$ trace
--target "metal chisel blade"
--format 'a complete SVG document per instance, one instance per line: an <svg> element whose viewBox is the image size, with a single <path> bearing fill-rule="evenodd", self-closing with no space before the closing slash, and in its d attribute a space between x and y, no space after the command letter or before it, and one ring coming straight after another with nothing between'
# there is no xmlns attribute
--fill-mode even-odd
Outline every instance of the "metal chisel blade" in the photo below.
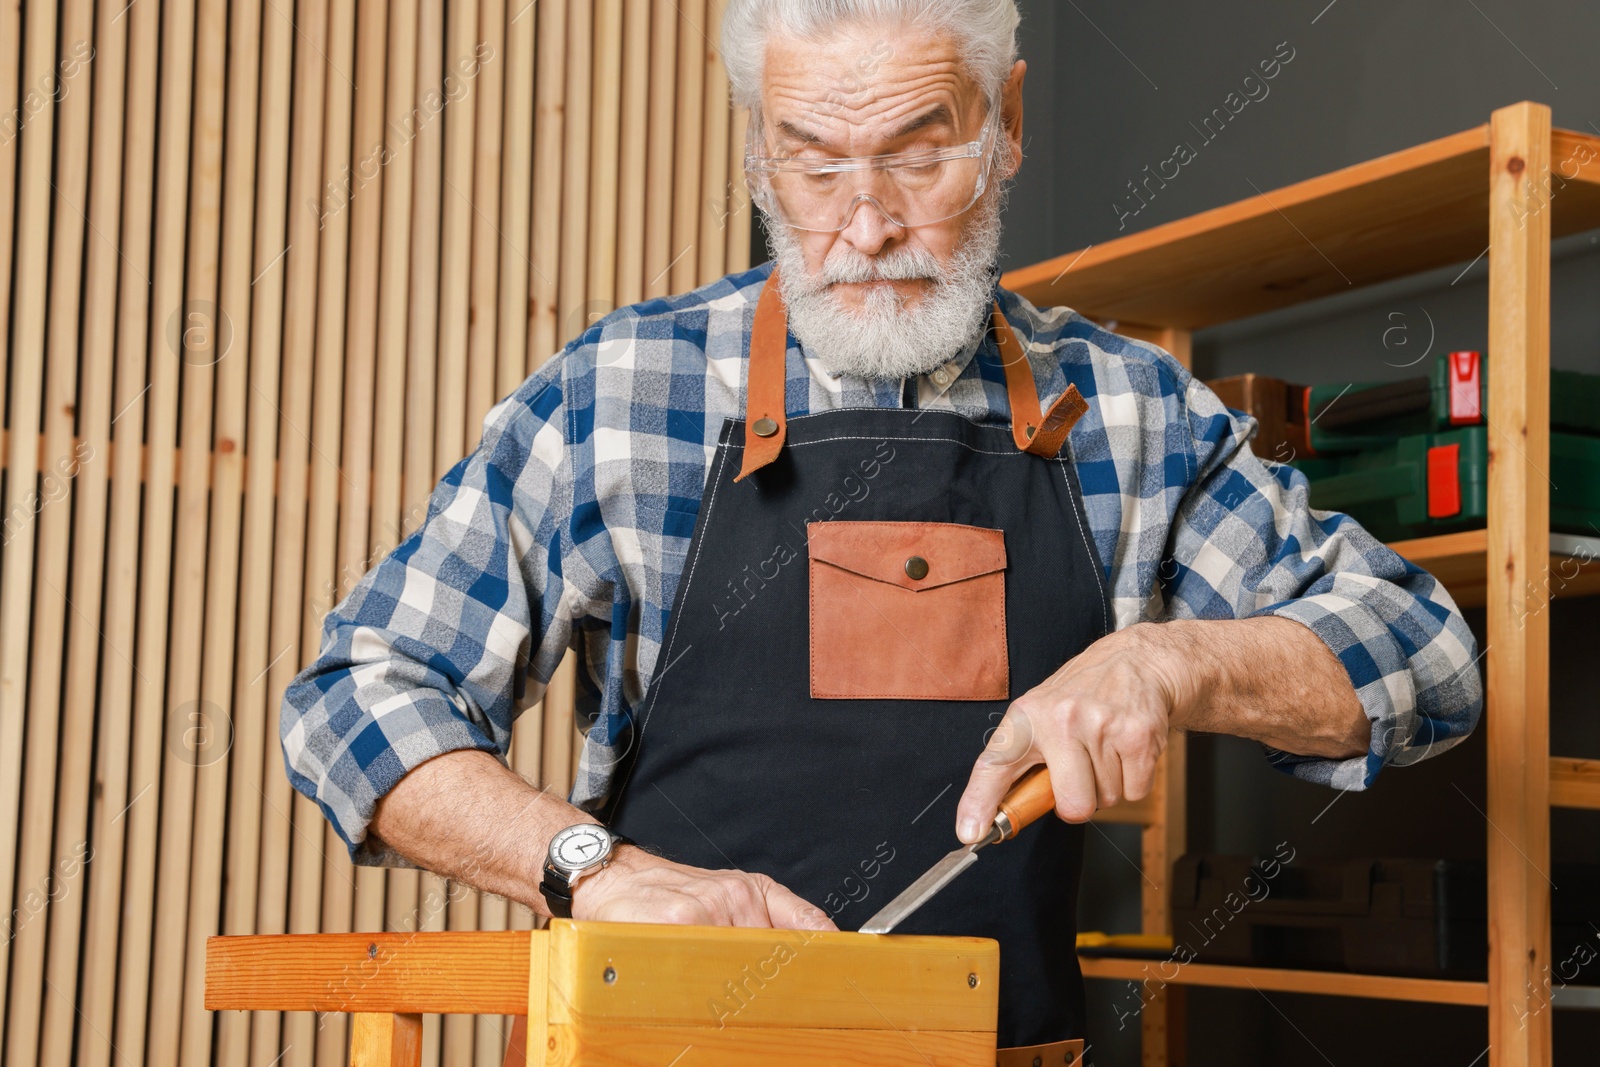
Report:
<svg viewBox="0 0 1600 1067"><path fill-rule="evenodd" d="M980 841L954 850L941 859L859 928L859 932L877 934L888 933L978 860L977 850L997 839L998 833L992 833Z"/></svg>

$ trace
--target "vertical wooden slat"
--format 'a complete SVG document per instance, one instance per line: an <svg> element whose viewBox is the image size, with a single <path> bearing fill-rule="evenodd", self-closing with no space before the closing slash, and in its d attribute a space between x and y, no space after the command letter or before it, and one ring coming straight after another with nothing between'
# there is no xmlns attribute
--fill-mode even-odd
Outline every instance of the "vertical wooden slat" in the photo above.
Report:
<svg viewBox="0 0 1600 1067"><path fill-rule="evenodd" d="M156 1063L179 1062L187 929L198 760L204 750L194 745L219 727L226 710L210 700L202 679L211 519L208 485L212 455L214 404L220 362L228 364L226 378L240 361L228 351L231 309L219 308L220 251L228 13L226 0L201 0L196 13L194 40L194 101L189 150L190 181L184 295L179 311L181 332L168 357L183 362L179 440L180 454L172 579L171 638L168 652L167 727L162 764L162 810L158 860L148 1057ZM231 493L237 480L224 472L218 493ZM226 617L217 628L227 632L233 620ZM224 530L218 547L221 552L230 531ZM219 562L226 571L234 562L226 557Z"/></svg>
<svg viewBox="0 0 1600 1067"><path fill-rule="evenodd" d="M556 281L562 264L563 152L566 118L566 4L538 4L533 213L531 249L533 264L529 357L529 372L552 355L565 339L558 337L560 292Z"/></svg>
<svg viewBox="0 0 1600 1067"><path fill-rule="evenodd" d="M48 247L51 210L51 153L55 110L47 104L31 116L21 133L21 166L16 207L16 268L12 346L9 353L11 440L3 532L5 551L0 571L0 625L9 636L31 632L30 610L33 599L33 560L37 529L33 494L38 486L40 411L44 388ZM37 895L29 900L30 885L15 893L19 864L20 823L24 753L24 726L29 684L29 642L13 636L0 644L0 915L32 913L43 906ZM22 63L26 85L49 84L55 60L55 4L45 4L29 15ZM8 936L0 947L0 1003L5 1003L15 938Z"/></svg>
<svg viewBox="0 0 1600 1067"><path fill-rule="evenodd" d="M390 11L388 75L388 120L383 135L388 147L383 208L382 254L379 281L378 367L374 432L374 478L371 564L399 545L413 524L403 512L405 428L413 204L415 140L427 113L417 105L417 72L419 16L418 0L395 0ZM415 907L417 876L413 870L391 870L385 875L388 889L384 915L369 917L378 927L401 930L405 915Z"/></svg>
<svg viewBox="0 0 1600 1067"><path fill-rule="evenodd" d="M240 602L246 605L270 605L273 593L276 458L278 453L280 364L288 359L283 333L285 259L288 248L288 149L292 26L270 8L261 14L260 149L255 185L257 196L254 241L250 266L250 371L246 449L247 462L241 558ZM268 711L273 614L269 609L240 612L237 657L233 682L234 729L226 836L227 876L221 931L232 935L257 931L263 823L269 816L263 783L265 754L277 746L276 717ZM218 1017L216 1059L223 1063L248 1063L251 1022L249 1014L228 1012ZM269 867L281 867L282 845Z"/></svg>
<svg viewBox="0 0 1600 1067"><path fill-rule="evenodd" d="M462 77L477 61L477 3L456 0L451 13L445 57L445 90L452 101L445 109L445 120L439 319L435 477L444 474L465 452L467 436L466 402L472 242L475 220L469 196L473 190L476 88Z"/></svg>
<svg viewBox="0 0 1600 1067"><path fill-rule="evenodd" d="M11 366L11 275L15 213L17 145L25 119L19 108L19 84L22 50L19 46L0 49L0 195L0 294L7 294L0 298L0 350L5 354L5 366ZM17 42L21 38L20 0L3 0L0 4L0 41ZM6 422L8 375L0 375L0 423ZM0 560L4 559L4 544L9 531L0 535ZM0 1004L4 998L4 979L0 979Z"/></svg>
<svg viewBox="0 0 1600 1067"><path fill-rule="evenodd" d="M699 263L696 248L700 238L702 152L700 147L704 126L705 63L708 41L702 29L705 20L706 0L676 0L680 21L677 33L678 47L676 134L676 162L673 192L671 292L685 292L699 283Z"/></svg>
<svg viewBox="0 0 1600 1067"><path fill-rule="evenodd" d="M674 180L677 168L675 147L686 131L674 130L678 113L678 48L679 20L677 8L672 0L653 0L650 69L650 101L645 245L644 252L644 298L655 298L673 291L671 271L675 254L673 228Z"/></svg>
<svg viewBox="0 0 1600 1067"><path fill-rule="evenodd" d="M592 146L588 231L588 275L585 314L569 326L568 333L574 336L617 306L617 274L618 198L623 50L622 0L596 0L594 6L591 138Z"/></svg>
<svg viewBox="0 0 1600 1067"><path fill-rule="evenodd" d="M194 765L195 800L188 878L188 932L183 941L183 986L179 1062L197 1067L211 1062L212 1017L204 1007L205 938L219 932L230 764L244 733L243 752L259 767L260 716L239 717L233 703L245 460L253 354L251 349L254 209L261 32L261 0L233 0L227 6L227 109L224 134L220 269L217 286L218 321L231 327L231 348L217 350L215 407L208 444L211 450L211 493L205 589L205 626L199 690L207 732L197 749L182 749ZM260 355L276 362L276 349Z"/></svg>
<svg viewBox="0 0 1600 1067"><path fill-rule="evenodd" d="M411 285L406 402L406 434L403 501L410 531L423 521L428 498L437 475L434 448L436 360L439 348L440 230L444 131L450 107L444 80L444 0L421 0L419 16L416 105L427 117L415 139L413 198Z"/></svg>
<svg viewBox="0 0 1600 1067"><path fill-rule="evenodd" d="M502 239L499 275L496 399L511 395L527 374L527 346L531 260L530 230L533 177L534 67L537 17L529 0L512 0L505 10L509 18L505 39L504 122L500 212Z"/></svg>
<svg viewBox="0 0 1600 1067"><path fill-rule="evenodd" d="M1170 888L1173 862L1185 852L1187 837L1186 799L1187 783L1187 734L1174 730L1158 763L1152 807L1155 819L1141 830L1141 869L1146 873L1141 888L1142 932L1149 934L1172 934ZM1183 1047L1184 1036L1181 1025L1184 989L1176 984L1152 992L1141 1013L1143 1067L1167 1067L1170 1053Z"/></svg>
<svg viewBox="0 0 1600 1067"><path fill-rule="evenodd" d="M581 329L583 307L587 298L588 229L590 196L591 152L593 7L589 4L573 4L567 14L566 118L561 201L562 218L557 330L557 344L565 343Z"/></svg>
<svg viewBox="0 0 1600 1067"><path fill-rule="evenodd" d="M726 233L731 207L728 169L730 120L728 80L717 37L727 0L706 0L706 39L701 178L702 186L698 278L696 284L703 284L727 273L727 248Z"/></svg>
<svg viewBox="0 0 1600 1067"><path fill-rule="evenodd" d="M647 173L646 154L649 133L650 87L650 0L624 0L620 148L620 192L616 209L617 226L616 303L623 307L641 301L644 294L645 199Z"/></svg>
<svg viewBox="0 0 1600 1067"><path fill-rule="evenodd" d="M498 325L499 267L505 249L499 215L502 150L502 113L505 60L505 0L478 0L478 62L473 92L477 100L473 187L468 192L473 206L472 273L467 380L467 447L476 443L484 416L494 403L497 374L496 346Z"/></svg>
<svg viewBox="0 0 1600 1067"><path fill-rule="evenodd" d="M417 1067L421 1062L421 1038L422 1020L421 1015L357 1013L353 1020L350 1063L351 1067Z"/></svg>
<svg viewBox="0 0 1600 1067"><path fill-rule="evenodd" d="M149 296L148 351L151 381L145 398L147 462L135 673L139 683L135 709L135 736L130 774L131 805L127 812L127 861L122 889L123 911L114 1048L144 1057L149 1027L153 910L160 813L162 806L169 617L174 525L174 494L181 358L168 343L169 325L183 318L190 143L192 58L195 29L193 0L180 0L161 11L160 116L154 249Z"/></svg>
<svg viewBox="0 0 1600 1067"><path fill-rule="evenodd" d="M11 939L10 1019L6 1043L9 1063L32 1062L38 1051L47 931L60 908L51 905L62 879L55 868L68 857L52 855L52 826L58 776L57 758L60 754L62 658L68 611L68 553L77 480L67 476L75 465L73 438L78 389L78 310L84 249L92 72L84 71L70 91L60 94L55 117L57 168L53 189L45 345L43 486L60 485L60 495L44 492L45 503L30 520L38 533L30 627L31 647L21 844L17 859L17 883L20 894L42 894L45 902L37 912L24 897L26 921L18 924ZM92 32L92 4L87 0L59 4L59 36L63 42L88 42ZM59 77L59 67L50 73L53 84Z"/></svg>
<svg viewBox="0 0 1600 1067"><path fill-rule="evenodd" d="M339 465L343 401L346 286L350 222L348 169L352 164L351 130L354 102L355 5L348 3L329 3L326 42L327 67L323 133L321 213L311 447L312 453L305 547L305 609L302 615L301 647L309 654L320 646L320 619L340 597L338 527L340 508L355 492ZM295 798L289 933L321 931L322 900L332 882L340 884L338 908L348 915L355 880L347 865L336 867L327 853L341 859L344 849L314 803L299 795ZM345 1030L342 1016L285 1015L283 1025L284 1067L307 1067L320 1047L341 1049Z"/></svg>
<svg viewBox="0 0 1600 1067"><path fill-rule="evenodd" d="M1548 589L1549 535L1549 395L1550 111L1544 104L1520 103L1494 111L1490 125L1489 345L1494 357L1489 374L1489 440L1487 648L1487 837L1489 937L1489 1045L1491 1067L1542 1067L1550 1062L1552 1024L1548 990L1551 981L1549 771L1549 613L1528 606L1536 590Z"/></svg>
<svg viewBox="0 0 1600 1067"><path fill-rule="evenodd" d="M738 108L733 110L729 142L728 178L729 182L729 217L726 229L727 247L727 269L731 272L743 271L751 267L751 230L754 212L744 173L744 159L749 118L748 109Z"/></svg>
<svg viewBox="0 0 1600 1067"><path fill-rule="evenodd" d="M270 657L265 677L251 684L265 687L267 747L262 754L259 883L255 931L278 934L289 929L290 863L306 863L305 824L297 841L294 822L297 801L284 772L278 737L279 705L285 686L302 661L304 618L315 611L305 580L308 481L313 457L310 437L316 332L319 236L321 226L324 89L328 78L337 77L324 57L328 45L325 0L305 0L297 10L298 29L294 65L293 142L288 186L289 204L284 254L256 285L286 285L283 313L281 387L278 393L278 491L273 529ZM281 1014L257 1011L251 1020L250 1061L256 1067L268 1067L284 1049ZM268 41L296 29L273 2L266 11ZM270 253L258 240L257 263Z"/></svg>
<svg viewBox="0 0 1600 1067"><path fill-rule="evenodd" d="M574 711L576 688L576 654L569 649L551 679L542 702L543 727L541 787L563 798L570 794L573 776L571 735L574 729Z"/></svg>
<svg viewBox="0 0 1600 1067"><path fill-rule="evenodd" d="M109 962L117 957L124 897L124 859L128 843L136 850L149 844L129 832L146 814L131 810L141 804L153 814L154 801L147 790L159 751L160 714L146 703L143 718L135 719L135 697L145 683L135 684L134 656L137 633L142 480L141 469L149 385L152 218L155 198L156 85L161 9L151 4L145 10L129 9L119 21L102 27L96 48L114 51L116 34L127 33L126 122L118 195L122 206L121 224L115 254L118 270L115 400L110 430L114 451L103 460L110 468L111 498L105 571L104 645L113 652L101 656L96 781L91 840L95 858L88 866L88 918L84 937L86 957L104 962L84 969L77 1025L78 1062L86 1067L108 1067L116 1018L118 967Z"/></svg>

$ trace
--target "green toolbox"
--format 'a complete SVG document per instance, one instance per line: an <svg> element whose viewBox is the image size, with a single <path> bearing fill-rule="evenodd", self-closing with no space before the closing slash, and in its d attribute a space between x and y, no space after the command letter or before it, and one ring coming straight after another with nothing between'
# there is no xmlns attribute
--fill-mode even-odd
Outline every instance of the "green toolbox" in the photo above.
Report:
<svg viewBox="0 0 1600 1067"><path fill-rule="evenodd" d="M1479 425L1433 433L1410 434L1352 454L1312 458L1295 463L1310 479L1310 503L1313 508L1348 513L1381 540L1400 540L1482 527L1486 520L1488 455L1491 438L1513 462L1525 462L1515 454L1515 443L1487 425ZM1529 478L1549 478L1552 528L1557 531L1592 534L1600 527L1600 438L1567 433L1551 433L1548 471L1526 470Z"/></svg>
<svg viewBox="0 0 1600 1067"><path fill-rule="evenodd" d="M1309 454L1345 453L1392 445L1396 438L1482 424L1487 406L1487 361L1476 351L1458 351L1439 356L1429 376L1387 383L1353 383L1313 386L1306 389L1305 409L1309 415ZM1550 423L1552 431L1600 436L1600 376L1569 371L1552 371L1551 379Z"/></svg>

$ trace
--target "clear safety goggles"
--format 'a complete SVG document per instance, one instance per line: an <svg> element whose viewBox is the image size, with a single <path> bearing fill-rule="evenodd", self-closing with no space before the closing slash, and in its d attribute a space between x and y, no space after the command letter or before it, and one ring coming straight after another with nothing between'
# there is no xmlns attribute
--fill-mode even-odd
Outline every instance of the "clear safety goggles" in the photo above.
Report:
<svg viewBox="0 0 1600 1067"><path fill-rule="evenodd" d="M977 202L987 186L993 162L999 110L993 109L976 139L958 146L860 157L774 157L754 155L755 147L765 142L757 120L750 124L745 165L753 199L770 218L789 226L808 231L837 232L846 228L860 203L871 203L895 226L905 228L929 225L960 215Z"/></svg>

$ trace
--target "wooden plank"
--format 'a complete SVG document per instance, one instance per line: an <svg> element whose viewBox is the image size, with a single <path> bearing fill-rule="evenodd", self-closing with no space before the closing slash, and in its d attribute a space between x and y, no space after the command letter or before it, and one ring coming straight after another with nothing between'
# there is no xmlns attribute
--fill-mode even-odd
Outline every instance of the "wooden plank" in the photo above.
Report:
<svg viewBox="0 0 1600 1067"><path fill-rule="evenodd" d="M570 796L573 781L574 768L571 757L572 750L571 739L575 721L576 674L576 654L568 649L547 686L541 705L543 729L540 787L563 798Z"/></svg>
<svg viewBox="0 0 1600 1067"><path fill-rule="evenodd" d="M281 745L277 743L281 698L288 682L301 665L303 620L316 612L306 581L306 538L311 464L323 462L313 456L311 437L313 380L316 372L318 264L322 210L322 162L325 85L332 73L326 59L328 19L324 0L308 0L297 9L301 38L294 54L293 128L296 138L287 185L290 209L284 257L257 285L288 285L283 297L281 380L276 396L280 495L274 514L269 666L252 687L265 686L267 745L261 756L259 848L255 932L273 934L290 928L290 861L311 867L301 840L294 835L297 798L284 771ZM257 1067L269 1067L292 1042L281 1041L283 1020L277 1013L257 1012L250 1017L250 1062ZM268 8L268 41L291 27L275 8ZM222 1027L224 1045L232 1047L230 1027ZM304 888L307 872L297 869L297 879ZM245 933L230 923L224 932ZM258 249L258 263L269 250ZM301 1043L309 1051L310 1038Z"/></svg>
<svg viewBox="0 0 1600 1067"><path fill-rule="evenodd" d="M1352 288L1474 258L1488 245L1486 184L1488 127L1479 127L1081 250L1007 273L1001 283L1040 306L1067 305L1092 317L1193 328L1228 321Z"/></svg>
<svg viewBox="0 0 1600 1067"><path fill-rule="evenodd" d="M622 17L623 31L620 148L620 189L617 206L617 250L615 299L618 306L627 306L644 299L645 196L647 175L646 151L650 134L648 124L650 108L650 0L626 0Z"/></svg>
<svg viewBox="0 0 1600 1067"><path fill-rule="evenodd" d="M435 461L430 483L450 468L468 449L466 400L472 244L475 220L470 199L473 183L476 92L469 89L456 98L453 93L463 85L463 73L476 68L477 4L459 1L451 8L445 57L444 89L452 101L445 110L439 312L436 443Z"/></svg>
<svg viewBox="0 0 1600 1067"><path fill-rule="evenodd" d="M728 168L731 117L728 79L716 34L722 23L727 0L705 0L705 49L700 179L701 183L700 230L698 245L698 282L702 284L727 273L727 229L731 208L731 178Z"/></svg>
<svg viewBox="0 0 1600 1067"><path fill-rule="evenodd" d="M550 936L547 930L535 930L525 936L529 946L529 973L525 988L525 1046L530 1052L528 1059L529 1066L548 1064L549 1018Z"/></svg>
<svg viewBox="0 0 1600 1067"><path fill-rule="evenodd" d="M538 6L535 130L535 161L531 250L533 259L528 369L530 373L551 356L566 339L560 336L558 276L562 263L563 163L566 115L566 19L568 4L544 4Z"/></svg>
<svg viewBox="0 0 1600 1067"><path fill-rule="evenodd" d="M1526 176L1544 174L1550 162L1549 109L1525 102L1495 111L1491 120L1489 290L1489 347L1496 357L1490 368L1488 420L1490 424L1487 557L1496 577L1487 590L1487 707L1516 713L1487 715L1487 856L1489 871L1489 1036L1492 1067L1531 1067L1551 1062L1551 1016L1539 994L1550 968L1548 692L1549 615L1525 610L1529 592L1547 585L1549 553L1549 266L1550 211L1528 210L1523 185Z"/></svg>
<svg viewBox="0 0 1600 1067"><path fill-rule="evenodd" d="M421 1062L421 1038L422 1022L420 1014L362 1013L354 1016L351 1043L350 1067L417 1067Z"/></svg>
<svg viewBox="0 0 1600 1067"><path fill-rule="evenodd" d="M505 11L509 18L505 35L505 95L500 217L503 236L500 265L500 289L497 301L498 327L495 396L500 399L513 393L528 373L528 332L530 324L531 222L534 161L533 156L536 28L539 20L527 0L513 0Z"/></svg>
<svg viewBox="0 0 1600 1067"><path fill-rule="evenodd" d="M1554 806L1573 808L1600 809L1600 760L1552 757L1550 761L1550 803Z"/></svg>
<svg viewBox="0 0 1600 1067"><path fill-rule="evenodd" d="M46 303L48 298L49 222L52 214L51 167L54 109L46 104L37 111L22 130L16 216L16 260L13 322L15 347L7 352L14 443L6 483L3 561L0 565L0 628L10 635L30 634L32 628L33 572L41 482L35 475L40 457L36 454L45 386ZM37 886L27 882L17 893L17 876L25 867L18 848L26 849L28 836L22 824L23 774L30 678L29 641L14 638L0 643L0 915L29 914L35 922L42 907ZM22 58L25 85L51 84L55 61L56 5L49 4L28 20ZM0 948L0 1003L6 1003L15 938L9 932ZM27 1024L19 1019L12 1028L21 1031Z"/></svg>
<svg viewBox="0 0 1600 1067"><path fill-rule="evenodd" d="M170 323L181 322L186 295L184 275L190 169L189 159L194 36L194 3L181 0L161 12L160 103L154 248L149 296L148 343L150 381L145 400L145 436L148 449L135 673L139 683L136 701L128 821L116 1019L112 1048L145 1050L151 993L153 898L163 798L164 728L170 707L184 703L182 697L167 703L169 608L173 553L176 441L179 418L179 379L183 361L168 341Z"/></svg>
<svg viewBox="0 0 1600 1067"><path fill-rule="evenodd" d="M1187 732L1170 731L1167 746L1158 762L1156 787L1149 799L1152 820L1141 832L1141 930L1147 934L1172 934L1170 890L1173 864L1187 849ZM1182 989L1160 989L1151 996L1140 1015L1143 1067L1165 1067L1171 1059L1182 1063L1185 1034L1181 1023L1184 1004Z"/></svg>
<svg viewBox="0 0 1600 1067"><path fill-rule="evenodd" d="M877 1030L888 1020L906 1031L993 1032L998 1004L999 944L984 938L905 935L886 937L851 933L553 920L550 925L550 1025L662 1026L737 1030L825 1025L836 1030Z"/></svg>
<svg viewBox="0 0 1600 1067"><path fill-rule="evenodd" d="M672 252L674 258L670 273L670 292L679 293L695 288L700 278L696 246L700 237L701 187L702 162L700 148L704 126L703 108L706 52L709 42L702 29L705 22L706 0L675 0L680 19L677 35L677 110L675 124L675 165L673 191Z"/></svg>
<svg viewBox="0 0 1600 1067"><path fill-rule="evenodd" d="M483 418L494 403L497 372L496 346L498 321L499 265L504 249L499 215L502 154L503 73L505 68L505 0L478 0L479 49L488 59L478 64L473 93L477 97L474 185L471 191L474 215L467 379L467 410L468 448L478 440Z"/></svg>
<svg viewBox="0 0 1600 1067"><path fill-rule="evenodd" d="M993 1034L900 1028L868 1030L838 1030L826 1028L777 1027L758 1030L729 1028L720 1030L712 1026L580 1028L556 1026L549 1031L554 1047L547 1054L547 1064L571 1067L596 1063L670 1063L692 1049L692 1063L717 1067L735 1067L756 1062L766 1067L805 1067L820 1063L844 1067L926 1067L930 1064L952 1067L988 1067L995 1062L995 1038Z"/></svg>
<svg viewBox="0 0 1600 1067"><path fill-rule="evenodd" d="M1081 973L1088 978L1144 983L1147 995L1163 984L1263 990L1267 991L1476 1006L1488 1004L1488 989L1484 982L1415 978L1196 963L1181 963L1177 960L1154 961L1080 956Z"/></svg>
<svg viewBox="0 0 1600 1067"><path fill-rule="evenodd" d="M56 866L70 861L70 854L55 854L52 830L61 758L70 761L72 752L61 752L63 652L69 628L69 558L74 502L78 494L74 472L81 463L72 450L78 383L79 308L86 225L92 71L80 73L79 85L59 98L55 116L56 174L49 202L52 212L47 300L42 458L58 469L47 474L39 487L58 486L60 495L44 491L45 504L30 518L37 544L29 636L31 640L21 844L16 861L18 890L30 919L12 924L9 1027L6 1046L9 1063L32 1062L38 1054L47 934L61 908L49 908L64 880ZM92 37L93 10L89 0L71 0L57 5L63 51ZM46 903L35 913L32 898L41 893ZM52 70L48 84L61 76ZM85 625L75 618L73 630Z"/></svg>
<svg viewBox="0 0 1600 1067"><path fill-rule="evenodd" d="M207 938L206 1007L210 1010L261 1010L355 1012L372 1011L518 1014L527 1008L530 936L524 932L467 932L439 933L365 933L220 937Z"/></svg>
<svg viewBox="0 0 1600 1067"><path fill-rule="evenodd" d="M107 962L117 955L123 897L124 854L130 828L137 820L130 807L149 803L149 793L130 793L130 771L154 763L160 740L133 743L151 732L148 718L136 720L134 655L137 639L141 505L152 288L150 279L157 107L156 86L161 10L153 4L146 10L131 9L113 25L104 25L97 39L97 60L111 68L126 33L125 134L117 192L122 208L120 228L103 231L119 237L114 253L117 267L115 399L105 466L110 475L110 508L106 538L104 644L113 653L102 657L99 682L96 766L91 838L95 856L88 869L85 953ZM87 1067L107 1067L111 1063L119 967L108 963L83 969L77 1008L77 1062ZM131 752L144 759L130 768ZM153 729L160 730L158 711Z"/></svg>
<svg viewBox="0 0 1600 1067"><path fill-rule="evenodd" d="M671 271L675 255L673 227L676 147L682 132L676 129L678 82L678 36L680 31L677 7L672 0L653 0L650 65L650 97L645 241L644 252L644 297L649 300L672 292Z"/></svg>
<svg viewBox="0 0 1600 1067"><path fill-rule="evenodd" d="M582 330L587 289L588 221L590 198L590 162L592 98L593 4L572 4L567 12L566 115L562 164L560 271L558 277L557 318L558 343L564 343Z"/></svg>

